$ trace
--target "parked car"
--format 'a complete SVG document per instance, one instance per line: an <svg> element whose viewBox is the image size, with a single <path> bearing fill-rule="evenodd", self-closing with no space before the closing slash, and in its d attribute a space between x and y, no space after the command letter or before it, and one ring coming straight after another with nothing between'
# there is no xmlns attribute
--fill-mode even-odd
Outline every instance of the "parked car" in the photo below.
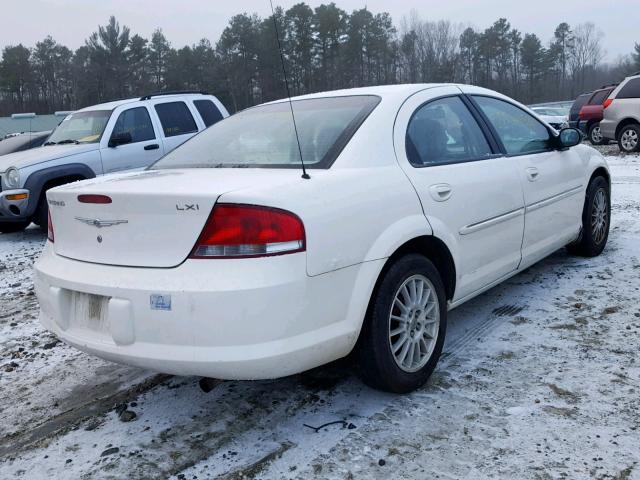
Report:
<svg viewBox="0 0 640 480"><path fill-rule="evenodd" d="M591 96L593 92L588 92L580 95L575 99L570 109L568 121L569 127L574 128L579 128L579 114L580 110L584 104L588 101Z"/></svg>
<svg viewBox="0 0 640 480"><path fill-rule="evenodd" d="M45 193L48 189L66 183L121 171L143 169L200 131L228 116L228 112L216 97L201 93L177 92L165 92L127 100L122 100L88 107L68 115L53 132L42 148L6 155L0 158L0 232L22 231L32 221L42 227L46 226L48 209Z"/></svg>
<svg viewBox="0 0 640 480"><path fill-rule="evenodd" d="M608 144L610 141L603 137L600 131L600 122L603 117L604 103L614 89L616 85L610 85L594 91L590 98L581 108L579 114L579 127L593 145L601 145Z"/></svg>
<svg viewBox="0 0 640 480"><path fill-rule="evenodd" d="M44 131L42 132L34 132L22 133L18 135L13 135L0 141L0 156L12 153L23 151L42 146L44 142L51 133L51 131Z"/></svg>
<svg viewBox="0 0 640 480"><path fill-rule="evenodd" d="M604 104L603 119L600 123L601 134L604 138L617 141L621 152L640 152L640 72L626 78L613 90Z"/></svg>
<svg viewBox="0 0 640 480"><path fill-rule="evenodd" d="M535 112L541 119L551 125L554 129L559 130L568 127L568 118L562 109L558 108L546 107L531 107L531 110Z"/></svg>
<svg viewBox="0 0 640 480"><path fill-rule="evenodd" d="M146 170L60 186L46 192L50 208L49 239L35 269L35 287L41 306L40 322L67 343L106 359L169 373L231 379L262 379L294 374L343 357L356 349L364 379L376 388L406 393L424 384L436 365L444 343L447 312L568 244L572 253L592 257L602 252L608 237L610 206L610 176L605 158L592 148L582 144L580 131L568 128L558 132L540 121L529 109L499 93L474 86L443 84L381 86L314 94L252 107L220 122L167 155ZM291 122L294 110L299 144ZM301 174L301 158L308 174Z"/></svg>

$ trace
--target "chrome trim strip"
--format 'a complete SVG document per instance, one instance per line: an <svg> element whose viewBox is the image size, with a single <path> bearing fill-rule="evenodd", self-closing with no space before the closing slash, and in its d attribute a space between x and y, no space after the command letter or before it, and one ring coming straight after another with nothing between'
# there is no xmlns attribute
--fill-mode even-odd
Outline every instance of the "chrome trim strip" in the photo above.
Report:
<svg viewBox="0 0 640 480"><path fill-rule="evenodd" d="M459 235L465 235L473 233L478 231L495 225L519 216L524 213L525 209L526 208L522 207L503 214L469 225L462 227L459 231Z"/></svg>
<svg viewBox="0 0 640 480"><path fill-rule="evenodd" d="M554 203L568 197L581 192L584 185L580 185L571 189L539 201L526 206L526 212L528 213L544 207Z"/></svg>

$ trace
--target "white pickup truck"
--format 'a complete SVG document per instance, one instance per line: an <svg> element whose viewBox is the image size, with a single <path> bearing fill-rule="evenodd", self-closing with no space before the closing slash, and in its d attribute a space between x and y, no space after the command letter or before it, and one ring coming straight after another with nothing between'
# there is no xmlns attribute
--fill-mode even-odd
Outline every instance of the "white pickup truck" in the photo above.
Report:
<svg viewBox="0 0 640 480"><path fill-rule="evenodd" d="M13 232L22 230L32 222L46 229L48 212L45 192L50 188L74 181L86 179L115 172L145 168L194 135L229 115L222 103L214 96L201 92L162 92L133 99L121 100L88 107L77 111L65 118L41 147L0 157L0 232Z"/></svg>

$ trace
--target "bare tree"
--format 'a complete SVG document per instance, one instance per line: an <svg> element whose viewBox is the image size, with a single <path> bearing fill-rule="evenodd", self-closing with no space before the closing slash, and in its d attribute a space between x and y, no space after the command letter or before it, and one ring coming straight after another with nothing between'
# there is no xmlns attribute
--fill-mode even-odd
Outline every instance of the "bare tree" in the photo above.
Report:
<svg viewBox="0 0 640 480"><path fill-rule="evenodd" d="M597 30L595 25L590 22L586 22L575 27L573 31L573 39L570 60L570 67L575 86L578 86L580 91L584 91L585 87L585 80L587 71L595 69L604 58L605 52L602 47L601 42L604 35L600 30Z"/></svg>

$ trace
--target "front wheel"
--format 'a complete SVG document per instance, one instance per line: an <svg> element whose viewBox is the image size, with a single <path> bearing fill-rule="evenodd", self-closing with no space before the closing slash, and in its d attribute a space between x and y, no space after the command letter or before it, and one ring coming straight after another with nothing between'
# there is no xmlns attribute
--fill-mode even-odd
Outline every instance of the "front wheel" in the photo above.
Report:
<svg viewBox="0 0 640 480"><path fill-rule="evenodd" d="M626 153L636 152L640 151L640 125L635 124L631 124L623 127L619 133L618 138L618 142L620 150Z"/></svg>
<svg viewBox="0 0 640 480"><path fill-rule="evenodd" d="M387 270L373 295L358 347L359 363L363 380L372 387L396 393L406 393L417 389L426 382L434 370L441 354L445 336L447 308L444 288L438 271L426 257L416 254L410 254L400 258Z"/></svg>
<svg viewBox="0 0 640 480"><path fill-rule="evenodd" d="M573 243L567 246L570 253L582 256L591 257L599 255L605 247L608 237L610 225L610 189L609 184L605 178L598 176L593 179L588 186L582 216L582 226L580 237Z"/></svg>

